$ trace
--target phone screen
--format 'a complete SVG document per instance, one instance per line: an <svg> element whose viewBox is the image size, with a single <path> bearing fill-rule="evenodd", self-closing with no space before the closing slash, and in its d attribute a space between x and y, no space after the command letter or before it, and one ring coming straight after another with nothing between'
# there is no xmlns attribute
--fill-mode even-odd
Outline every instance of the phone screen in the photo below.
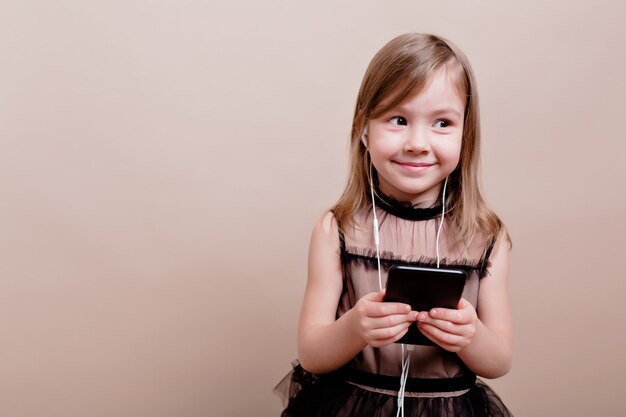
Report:
<svg viewBox="0 0 626 417"><path fill-rule="evenodd" d="M400 302L411 305L412 310L419 311L427 311L436 307L456 309L462 295L467 275L465 271L457 269L437 269L395 265L391 267L388 273L386 294L383 301ZM424 345L435 345L429 339L420 332L416 325L409 326L409 330L397 343Z"/></svg>

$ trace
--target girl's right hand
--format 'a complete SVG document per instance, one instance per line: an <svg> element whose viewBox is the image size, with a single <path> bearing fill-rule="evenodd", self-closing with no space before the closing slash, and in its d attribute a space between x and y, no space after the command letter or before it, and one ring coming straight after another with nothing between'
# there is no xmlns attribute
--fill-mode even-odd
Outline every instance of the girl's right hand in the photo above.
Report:
<svg viewBox="0 0 626 417"><path fill-rule="evenodd" d="M354 327L358 335L369 345L373 347L381 347L397 341L406 334L410 325L416 320L417 312L411 310L410 306L406 304L393 302L383 302L384 290L378 292L374 292L364 295L355 305L352 309L354 315L353 320Z"/></svg>

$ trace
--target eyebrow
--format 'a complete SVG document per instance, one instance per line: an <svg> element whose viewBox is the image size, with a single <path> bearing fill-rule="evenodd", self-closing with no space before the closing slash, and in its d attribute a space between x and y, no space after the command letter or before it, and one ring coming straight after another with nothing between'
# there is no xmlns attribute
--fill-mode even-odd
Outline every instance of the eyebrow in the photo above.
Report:
<svg viewBox="0 0 626 417"><path fill-rule="evenodd" d="M428 111L428 114L432 116L443 115L453 115L459 118L463 118L462 117L461 113L454 109L450 107L444 107L440 108L434 108ZM401 105L397 107L396 106L395 111L399 111L403 113L412 113L411 109L405 105ZM395 110L391 110L392 112Z"/></svg>
<svg viewBox="0 0 626 417"><path fill-rule="evenodd" d="M457 110L450 108L442 108L438 109L435 109L430 112L432 115L436 115L451 114L459 118L461 118L461 112L460 114Z"/></svg>

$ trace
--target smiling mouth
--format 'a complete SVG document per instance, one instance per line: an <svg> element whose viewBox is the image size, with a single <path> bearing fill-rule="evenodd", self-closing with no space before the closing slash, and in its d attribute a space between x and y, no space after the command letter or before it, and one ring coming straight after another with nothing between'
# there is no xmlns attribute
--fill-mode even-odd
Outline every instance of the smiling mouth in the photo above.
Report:
<svg viewBox="0 0 626 417"><path fill-rule="evenodd" d="M400 168L403 172L409 175L421 175L429 171L431 167L435 165L434 163L422 162L408 162L394 161Z"/></svg>
<svg viewBox="0 0 626 417"><path fill-rule="evenodd" d="M424 167L428 167L434 165L434 163L422 163L404 162L396 161L396 163L402 166L409 167L420 168Z"/></svg>

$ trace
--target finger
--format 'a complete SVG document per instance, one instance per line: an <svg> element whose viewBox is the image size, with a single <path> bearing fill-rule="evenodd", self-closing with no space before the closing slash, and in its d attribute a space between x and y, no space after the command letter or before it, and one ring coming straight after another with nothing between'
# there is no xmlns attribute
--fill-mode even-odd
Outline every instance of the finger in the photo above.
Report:
<svg viewBox="0 0 626 417"><path fill-rule="evenodd" d="M450 309L442 308L434 308L429 311L428 316L433 319L443 320L451 322L458 324L466 324L469 320L469 315L467 310Z"/></svg>
<svg viewBox="0 0 626 417"><path fill-rule="evenodd" d="M407 314L411 312L411 306L407 304L394 302L370 302L366 304L365 309L366 314L371 317L378 317L396 314Z"/></svg>
<svg viewBox="0 0 626 417"><path fill-rule="evenodd" d="M434 319L430 314L423 313L419 313L417 320L419 324L427 324L435 327L445 332L456 334L460 333L458 329L463 326L447 320Z"/></svg>
<svg viewBox="0 0 626 417"><path fill-rule="evenodd" d="M465 341L465 337L455 334L448 333L432 325L425 323L418 323L419 330L427 337L434 342L439 345L449 350L452 348L456 348L458 349L466 344Z"/></svg>
<svg viewBox="0 0 626 417"><path fill-rule="evenodd" d="M418 324L428 324L437 328L444 332L451 334L458 335L467 338L471 338L474 333L473 327L471 325L471 321L464 323L456 323L449 321L445 320L441 320L432 318L429 314L420 313L417 320Z"/></svg>
<svg viewBox="0 0 626 417"><path fill-rule="evenodd" d="M371 329L378 329L392 327L402 323L411 323L415 321L416 317L416 312L410 312L406 314L398 314L376 317L371 319Z"/></svg>
<svg viewBox="0 0 626 417"><path fill-rule="evenodd" d="M402 338L408 331L408 327L404 330L396 335L392 337L387 339L377 340L370 344L374 347L381 347L395 342Z"/></svg>
<svg viewBox="0 0 626 417"><path fill-rule="evenodd" d="M375 329L370 332L371 338L377 340L384 340L391 339L395 338L398 334L402 333L408 330L408 327L412 324L409 322L404 322L391 327Z"/></svg>
<svg viewBox="0 0 626 417"><path fill-rule="evenodd" d="M435 344L440 345L440 341L435 338L429 331L429 327L427 324L418 322L416 324L420 332L430 340L435 343Z"/></svg>

